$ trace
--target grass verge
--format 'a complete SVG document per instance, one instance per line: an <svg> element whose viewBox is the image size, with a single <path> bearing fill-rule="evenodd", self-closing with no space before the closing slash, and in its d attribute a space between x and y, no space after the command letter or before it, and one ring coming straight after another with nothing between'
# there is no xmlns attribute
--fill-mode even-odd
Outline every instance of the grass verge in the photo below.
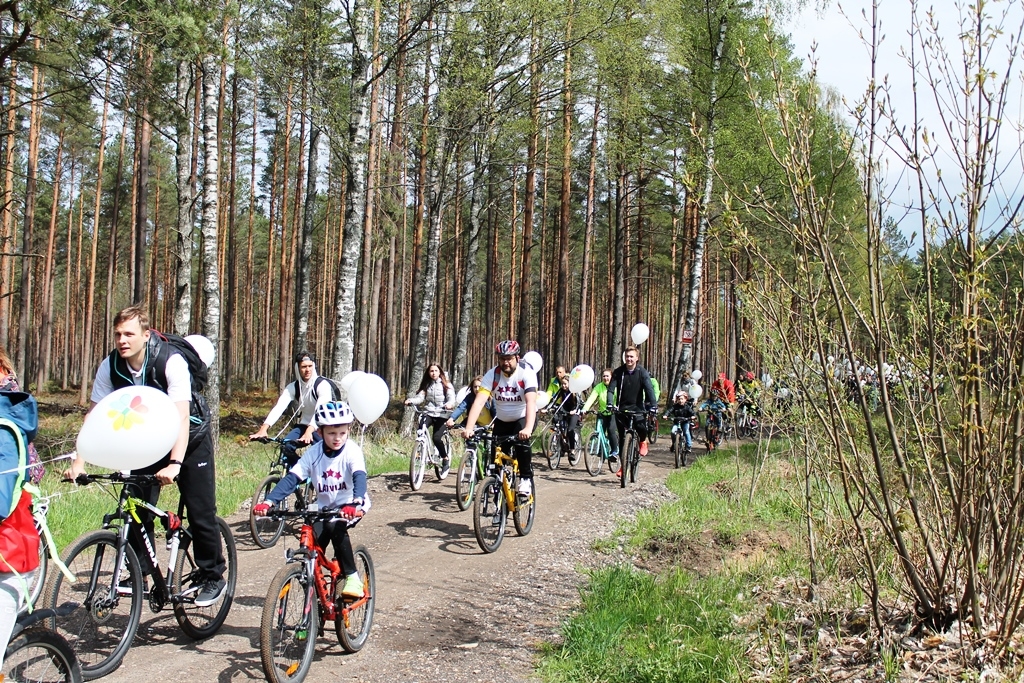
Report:
<svg viewBox="0 0 1024 683"><path fill-rule="evenodd" d="M747 616L759 607L751 589L774 575L800 573L795 539L799 534L799 512L794 506L793 482L771 465L759 474L758 487L750 504L745 503L754 445L738 452L729 449L700 459L694 466L671 474L666 484L679 498L657 508L640 512L636 519L621 526L615 537L597 544L600 550L622 545L633 561L593 571L582 593L581 609L563 625L563 643L543 649L538 668L543 680L561 683L592 681L662 683L682 681L740 681L746 679Z"/></svg>

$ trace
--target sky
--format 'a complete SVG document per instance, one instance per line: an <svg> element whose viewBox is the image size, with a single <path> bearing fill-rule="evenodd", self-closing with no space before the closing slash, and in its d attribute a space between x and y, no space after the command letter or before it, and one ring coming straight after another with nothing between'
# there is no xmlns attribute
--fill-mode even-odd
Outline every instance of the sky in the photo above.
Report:
<svg viewBox="0 0 1024 683"><path fill-rule="evenodd" d="M871 38L870 0L808 0L802 10L791 19L780 23L790 34L796 53L808 66L813 56L816 60L819 81L832 87L846 100L844 110L851 108L864 96L870 77L870 59L867 47L859 32ZM910 46L911 0L883 0L878 10L882 40L877 70L879 80L887 79L895 117L905 126L913 120L912 76L904 55ZM1024 160L1021 153L1022 58L1018 55L1013 71L1000 148L1002 175L995 197L1019 197L1023 191ZM959 37L961 8L966 12L967 3L962 0L921 0L919 14L930 10L951 61L963 70ZM1024 17L1024 4L1019 0L989 0L986 7L995 20L1005 16L1006 33L1001 37L989 63L990 68L1000 76L1007 73L1008 39L1019 31ZM928 90L918 103L922 122L930 129L940 149L935 161L948 181L958 174L951 150L955 144L941 134L944 123ZM895 152L885 154L887 162L883 172L897 204L914 202L914 186ZM998 212L992 212L992 225L999 223ZM918 78L919 89L925 80Z"/></svg>

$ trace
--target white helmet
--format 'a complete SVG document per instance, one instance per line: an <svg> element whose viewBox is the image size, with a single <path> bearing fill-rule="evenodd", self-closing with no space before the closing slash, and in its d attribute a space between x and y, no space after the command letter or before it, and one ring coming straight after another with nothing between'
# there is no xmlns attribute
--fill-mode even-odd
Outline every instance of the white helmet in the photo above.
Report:
<svg viewBox="0 0 1024 683"><path fill-rule="evenodd" d="M354 421L354 416L350 408L346 403L339 401L330 401L318 406L315 411L315 418L318 426L326 426L350 424Z"/></svg>

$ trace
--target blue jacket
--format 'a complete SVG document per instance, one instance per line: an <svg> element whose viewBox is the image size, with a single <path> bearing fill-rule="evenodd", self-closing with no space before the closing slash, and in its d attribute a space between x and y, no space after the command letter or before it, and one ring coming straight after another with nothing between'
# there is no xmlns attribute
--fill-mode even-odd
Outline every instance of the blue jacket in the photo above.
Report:
<svg viewBox="0 0 1024 683"><path fill-rule="evenodd" d="M0 474L0 519L5 519L14 510L20 498L23 483L28 479L28 459L27 446L35 438L38 425L37 401L30 394L23 392L0 392Z"/></svg>

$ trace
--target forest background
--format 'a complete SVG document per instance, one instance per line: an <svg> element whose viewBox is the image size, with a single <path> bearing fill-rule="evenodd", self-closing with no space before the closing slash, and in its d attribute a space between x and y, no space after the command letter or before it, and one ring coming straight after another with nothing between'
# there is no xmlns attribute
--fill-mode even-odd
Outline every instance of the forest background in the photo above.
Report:
<svg viewBox="0 0 1024 683"><path fill-rule="evenodd" d="M791 475L800 478L809 592L827 575L856 585L869 604L873 629L884 634L899 624L942 631L957 623L965 652L1024 652L1019 636L1024 610L1024 274L1020 50L1024 12L1016 0L958 4L955 31L942 30L930 8L909 0L898 64L879 64L884 37L874 1L861 18L869 80L862 98L845 101L820 85L772 22L798 5L727 0L562 0L206 3L11 0L0 4L0 91L4 104L0 217L0 343L11 352L24 386L37 392L76 390L83 405L98 361L111 346L112 314L134 301L146 305L157 329L207 335L219 349L207 394L216 415L221 395L280 387L292 377L291 356L298 348L316 352L322 372L338 379L354 368L380 374L396 395L417 384L428 361L439 361L460 385L491 365L493 343L508 336L555 364L617 365L634 321L650 325L642 362L670 389L689 371L768 371L788 384L790 401L765 395L763 424L789 434ZM747 497L752 500L772 432L759 445ZM894 92L881 67L905 69L910 84Z"/></svg>

